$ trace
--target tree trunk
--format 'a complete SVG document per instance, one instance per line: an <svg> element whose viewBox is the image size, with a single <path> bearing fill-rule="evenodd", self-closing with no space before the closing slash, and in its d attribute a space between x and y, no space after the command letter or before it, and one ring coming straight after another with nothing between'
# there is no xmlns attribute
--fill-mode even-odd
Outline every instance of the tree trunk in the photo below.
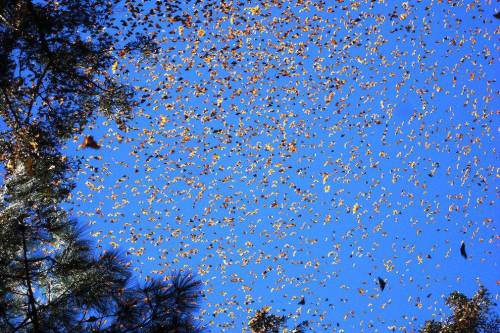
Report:
<svg viewBox="0 0 500 333"><path fill-rule="evenodd" d="M38 317L36 302L33 291L31 280L31 275L29 263L27 255L28 249L27 251L26 235L25 226L23 221L21 221L21 225L23 245L23 258L25 271L25 275L26 283L28 291L28 314L30 318L33 325L33 332L37 333L41 332L39 324Z"/></svg>

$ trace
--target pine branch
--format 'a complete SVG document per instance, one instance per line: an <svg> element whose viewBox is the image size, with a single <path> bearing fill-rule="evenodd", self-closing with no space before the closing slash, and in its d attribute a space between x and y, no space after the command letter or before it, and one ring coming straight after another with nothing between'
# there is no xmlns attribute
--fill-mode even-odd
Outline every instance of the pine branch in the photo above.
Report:
<svg viewBox="0 0 500 333"><path fill-rule="evenodd" d="M51 65L52 60L49 60L44 69L40 75L38 79L38 81L33 91L33 92L28 108L26 117L24 123L28 123L31 117L33 107L35 102L38 97L40 89L47 74Z"/></svg>
<svg viewBox="0 0 500 333"><path fill-rule="evenodd" d="M29 302L28 306L29 310L28 311L28 315L30 316L34 331L36 333L40 332L40 327L39 323L37 310L37 306L33 291L29 264L27 256L27 249L25 229L24 223L23 221L19 221L21 225L22 236L23 244L23 252L24 262L26 277L25 279L28 290L28 302Z"/></svg>
<svg viewBox="0 0 500 333"><path fill-rule="evenodd" d="M7 106L14 119L14 123L12 123L12 120L7 116L6 122L10 125L12 129L16 130L20 128L21 128L21 123L18 117L17 118L17 114L13 108L13 105L4 86L2 86L2 92L4 96L4 98L8 105ZM14 124L14 126L11 125Z"/></svg>

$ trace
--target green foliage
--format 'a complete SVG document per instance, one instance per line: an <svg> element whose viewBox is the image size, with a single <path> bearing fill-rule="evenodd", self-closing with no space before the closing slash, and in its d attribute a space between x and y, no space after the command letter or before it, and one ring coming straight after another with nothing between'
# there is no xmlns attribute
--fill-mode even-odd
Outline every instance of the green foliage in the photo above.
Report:
<svg viewBox="0 0 500 333"><path fill-rule="evenodd" d="M105 32L104 26L112 5L104 0L30 1L0 1L0 114L2 131L0 135L0 158L6 170L0 201L0 332L200 332L193 315L201 298L199 281L184 273L175 273L171 280L159 281L154 280L143 286L133 284L128 265L118 253L110 251L96 254L91 243L83 239L77 224L60 205L68 199L74 184L68 179L77 166L60 153L60 147L67 139L80 132L98 111L113 119L123 128L133 106L132 94L128 87L117 83L107 72L114 60L111 48L116 42L113 37ZM145 41L128 44L129 49L144 49Z"/></svg>
<svg viewBox="0 0 500 333"><path fill-rule="evenodd" d="M289 331L286 327L286 323L287 319L285 316L279 316L269 313L270 307L266 306L256 312L255 314L251 319L248 324L250 329L252 333L281 333L283 332L300 333L306 332L308 324L306 320L294 328Z"/></svg>
<svg viewBox="0 0 500 333"><path fill-rule="evenodd" d="M249 326L252 332L253 333L274 333L279 332L280 328L283 326L286 321L285 317L272 314L269 313L269 307L264 307L256 312L254 316L249 322Z"/></svg>
<svg viewBox="0 0 500 333"><path fill-rule="evenodd" d="M112 7L109 1L103 0L82 1L78 0L70 0L61 2L20 0L21 1L2 1L0 5L0 57L2 61L0 68L0 111L7 126L15 132L11 132L16 138L16 131L35 124L50 133L54 139L66 139L72 134L81 130L86 123L94 116L96 111L116 120L121 127L131 115L133 94L128 87L120 84L108 72L114 60L113 47L117 42L114 37L105 31L106 18Z"/></svg>
<svg viewBox="0 0 500 333"><path fill-rule="evenodd" d="M500 319L493 313L491 308L495 306L488 292L484 287L480 287L473 297L469 298L463 294L456 291L450 294L446 300L446 304L452 309L452 315L441 322L430 320L426 322L424 326L420 331L422 333L493 333L500 332Z"/></svg>
<svg viewBox="0 0 500 333"><path fill-rule="evenodd" d="M200 282L185 274L177 274L170 283L154 281L143 287L131 286L130 273L126 264L116 252L105 252L96 257L91 244L83 239L75 221L69 218L59 204L69 196L72 184L67 182L67 170L72 169L65 158L43 146L43 137L41 133L36 141L40 150L45 152L27 168L25 163L17 163L13 171L6 177L0 201L0 289L0 328L2 332L87 332L91 331L108 332L163 332L173 328L180 332L197 332L192 313L197 309L200 298Z"/></svg>

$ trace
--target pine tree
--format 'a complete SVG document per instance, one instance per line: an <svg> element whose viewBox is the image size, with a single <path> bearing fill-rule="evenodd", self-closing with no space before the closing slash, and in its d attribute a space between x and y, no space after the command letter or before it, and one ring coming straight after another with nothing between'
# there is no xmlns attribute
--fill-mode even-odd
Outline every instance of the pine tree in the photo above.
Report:
<svg viewBox="0 0 500 333"><path fill-rule="evenodd" d="M86 123L91 120L97 110L114 119L122 126L130 116L132 101L132 92L127 86L119 84L108 72L115 58L112 46L117 43L114 36L106 32L105 25L112 10L111 4L104 0L80 1L82 0L46 1L17 0L0 2L0 82L1 95L0 111L7 126L14 131L18 131L35 121L45 128L50 128L53 135L63 139L74 133L76 127L81 130ZM136 49L140 48L140 43L132 43Z"/></svg>
<svg viewBox="0 0 500 333"><path fill-rule="evenodd" d="M285 316L281 316L270 313L270 306L266 306L261 309L257 311L248 323L251 333L280 333L284 332L297 333L305 333L309 324L308 321L304 321L294 328L289 331L286 327L286 323L287 319Z"/></svg>
<svg viewBox="0 0 500 333"><path fill-rule="evenodd" d="M76 169L76 163L61 154L61 145L69 138L82 131L86 124L99 113L113 118L123 129L133 107L133 95L129 88L113 80L106 72L114 58L108 49L117 41L103 30L112 6L105 0L81 1L77 0L51 1L0 1L0 126L0 159L4 164L5 174L0 200L0 332L200 332L193 315L200 301L200 283L187 273L177 273L168 281L153 280L144 286L133 284L128 265L118 253L112 251L96 254L91 243L83 238L77 223L62 207L62 203L67 202L74 186L69 177ZM142 48L144 40L128 44L128 50Z"/></svg>
<svg viewBox="0 0 500 333"><path fill-rule="evenodd" d="M13 171L6 178L0 202L0 281L0 331L5 332L86 332L90 331L107 332L196 332L192 314L199 302L200 295L199 291L200 283L188 275L179 274L169 283L154 281L141 288L131 285L128 267L116 252L108 251L96 257L89 242L82 239L76 221L70 219L59 204L66 199L73 185L67 181L67 170L71 167L63 156L42 145L43 140L38 140L37 146L44 156L34 160L29 173L25 163L18 163ZM42 138L44 134L38 134L38 138Z"/></svg>
<svg viewBox="0 0 500 333"><path fill-rule="evenodd" d="M482 285L472 298L469 298L463 294L457 291L450 294L446 299L446 303L452 310L452 315L441 322L433 320L428 320L420 331L422 333L495 333L500 332L500 318L493 313L491 308L495 306L487 290Z"/></svg>

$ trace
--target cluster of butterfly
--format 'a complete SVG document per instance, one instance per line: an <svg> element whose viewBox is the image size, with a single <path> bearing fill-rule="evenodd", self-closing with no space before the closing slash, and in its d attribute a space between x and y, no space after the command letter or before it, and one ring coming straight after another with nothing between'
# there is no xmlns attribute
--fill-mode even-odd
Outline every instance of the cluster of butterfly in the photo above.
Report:
<svg viewBox="0 0 500 333"><path fill-rule="evenodd" d="M360 1L201 1L183 8L177 16L164 16L164 4L127 0L117 15L114 31L128 37L135 31L151 36L158 48L137 59L122 51L112 69L114 75L135 87L143 102L127 133L106 122L93 126L81 142L86 162L79 176L82 181L75 195L81 217L89 221L100 246L124 249L136 270L147 277L181 267L193 269L205 283L206 302L200 314L207 324L228 332L241 328L256 309L270 303L280 313L290 313L297 322L306 319L315 330L354 331L390 327L411 331L432 315L439 316L443 296L475 280L491 281L490 265L496 264L491 248L497 238L494 225L495 189L492 184L499 175L490 151L495 151L493 102L498 92L495 75L498 27L493 7L480 3ZM471 268L464 273L454 254L460 253ZM476 255L467 258L465 239Z"/></svg>

